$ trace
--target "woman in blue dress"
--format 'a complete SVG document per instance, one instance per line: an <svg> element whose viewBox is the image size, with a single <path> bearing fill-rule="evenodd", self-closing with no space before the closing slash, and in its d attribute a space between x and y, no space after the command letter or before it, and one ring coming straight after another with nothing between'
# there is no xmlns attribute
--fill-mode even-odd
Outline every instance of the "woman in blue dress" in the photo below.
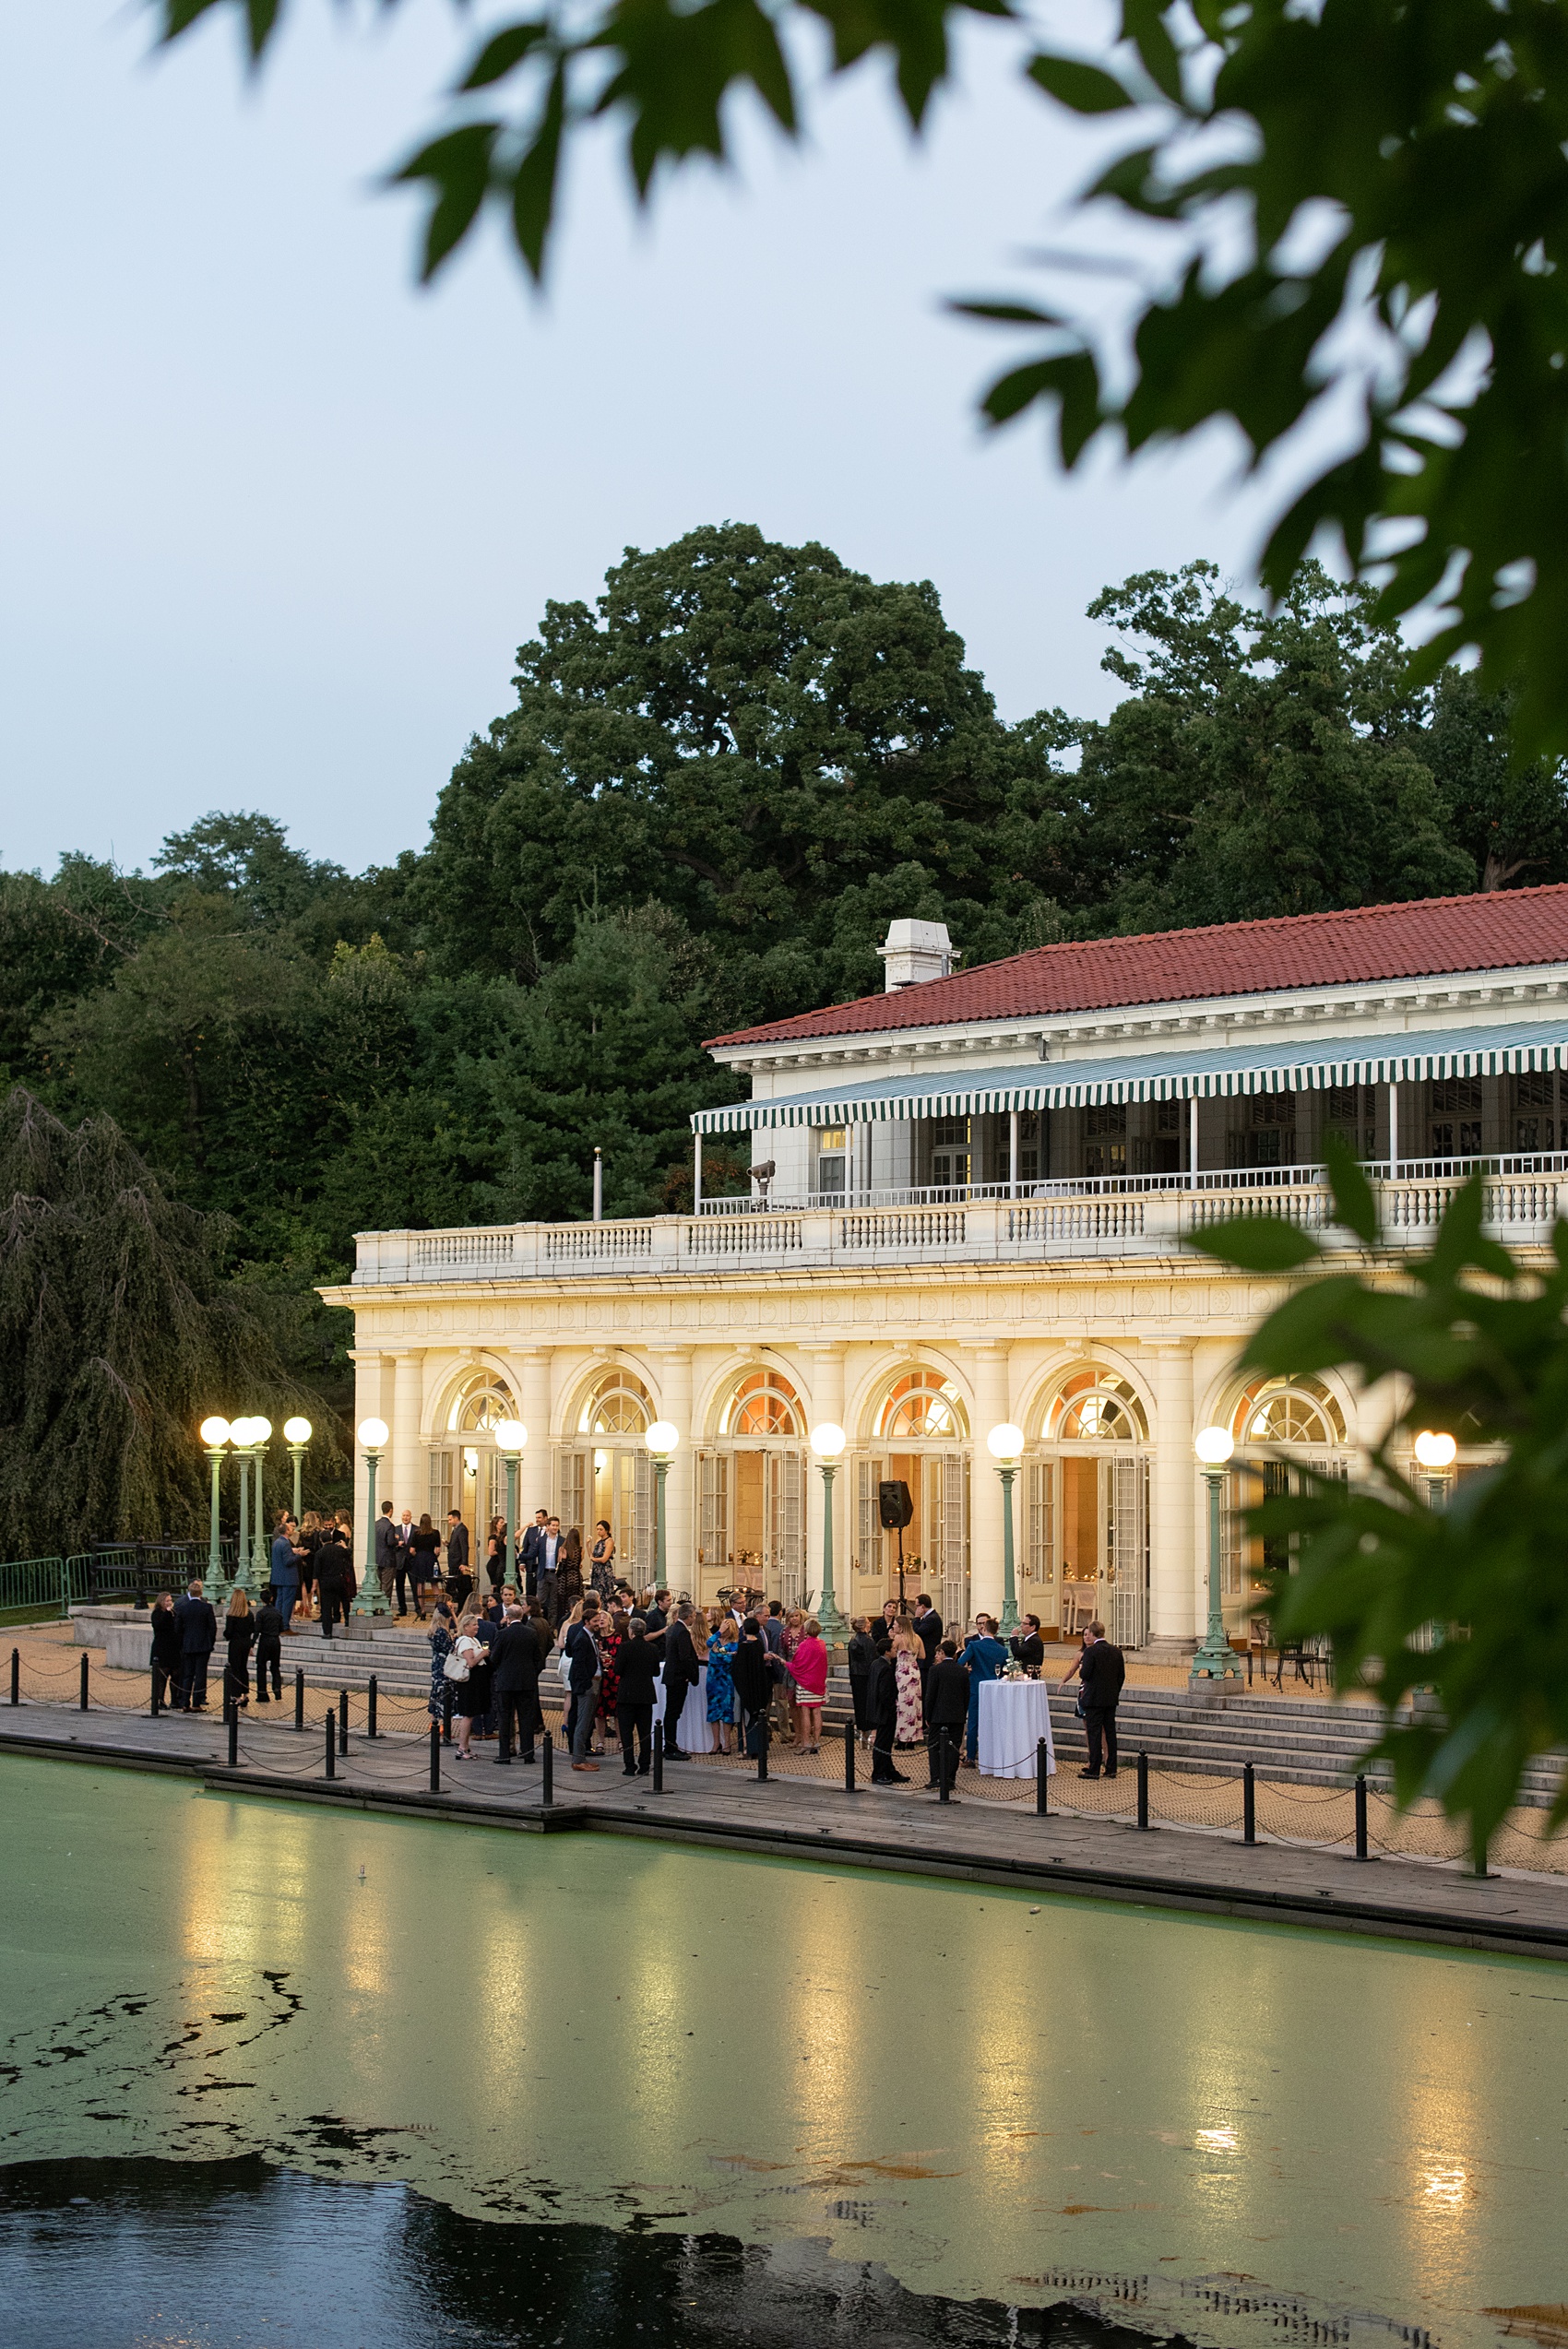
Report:
<svg viewBox="0 0 1568 2349"><path fill-rule="evenodd" d="M739 1625L733 1617L726 1616L710 1634L707 1646L707 1718L710 1731L710 1750L728 1754L731 1750L735 1707L732 1666L739 1643Z"/></svg>
<svg viewBox="0 0 1568 2349"><path fill-rule="evenodd" d="M988 1615L980 1614L975 1618L975 1629L966 1643L961 1659L969 1668L969 1704L967 1733L967 1761L972 1765L978 1763L980 1703L981 1684L1003 1678L1007 1661L1007 1649L998 1635L995 1620Z"/></svg>

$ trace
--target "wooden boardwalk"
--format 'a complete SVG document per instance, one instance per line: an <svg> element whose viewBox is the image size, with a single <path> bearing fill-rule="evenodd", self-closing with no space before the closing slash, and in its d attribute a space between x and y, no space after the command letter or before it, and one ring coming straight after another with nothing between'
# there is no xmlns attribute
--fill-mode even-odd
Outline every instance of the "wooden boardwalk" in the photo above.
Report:
<svg viewBox="0 0 1568 2349"><path fill-rule="evenodd" d="M497 1768L488 1749L461 1765L444 1749L439 1793L429 1789L429 1741L417 1736L351 1737L327 1781L324 1731L246 1719L241 1727L239 1768L228 1769L226 1729L219 1717L87 1713L61 1704L0 1709L0 1752L178 1773L217 1792L317 1803L533 1833L608 1832L749 1851L840 1868L848 1865L1012 1885L1044 1897L1063 1893L1568 1960L1568 1880L1509 1869L1480 1880L1455 1867L1385 1855L1362 1865L1342 1850L1264 1840L1249 1847L1235 1834L1165 1824L1144 1833L1119 1817L1056 1813L1040 1820L1030 1803L963 1799L943 1807L921 1787L845 1791L841 1783L778 1774L763 1785L743 1772L689 1762L670 1765L662 1796L646 1780L626 1779L613 1755L596 1774L572 1773L557 1757L553 1804L543 1806L540 1765Z"/></svg>

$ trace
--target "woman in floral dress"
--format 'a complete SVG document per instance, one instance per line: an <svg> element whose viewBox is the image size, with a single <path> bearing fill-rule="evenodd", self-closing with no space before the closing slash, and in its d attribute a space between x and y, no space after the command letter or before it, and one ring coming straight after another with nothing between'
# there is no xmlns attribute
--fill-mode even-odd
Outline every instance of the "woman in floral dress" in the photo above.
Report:
<svg viewBox="0 0 1568 2349"><path fill-rule="evenodd" d="M606 1751L607 1739L618 1738L619 1733L617 1715L619 1686L618 1659L627 1635L629 1619L624 1611L617 1610L609 1616L610 1631L599 1634L601 1677L599 1713L595 1726L593 1751L600 1755ZM602 1609L599 1619L601 1623L607 1619Z"/></svg>
<svg viewBox="0 0 1568 2349"><path fill-rule="evenodd" d="M444 1669L446 1657L452 1651L456 1642L456 1619L446 1599L438 1599L434 1611L429 1637L432 1654L431 1680L428 1711L433 1720L441 1721L444 1717L447 1684Z"/></svg>
<svg viewBox="0 0 1568 2349"><path fill-rule="evenodd" d="M901 1621L892 1636L891 1652L895 1673L897 1698L895 1742L898 1748L912 1748L922 1742L923 1720L920 1667L920 1645L914 1633Z"/></svg>
<svg viewBox="0 0 1568 2349"><path fill-rule="evenodd" d="M735 1708L732 1666L739 1643L739 1627L734 1618L727 1615L710 1633L707 1645L707 1715L710 1735L710 1750L716 1753L731 1751Z"/></svg>

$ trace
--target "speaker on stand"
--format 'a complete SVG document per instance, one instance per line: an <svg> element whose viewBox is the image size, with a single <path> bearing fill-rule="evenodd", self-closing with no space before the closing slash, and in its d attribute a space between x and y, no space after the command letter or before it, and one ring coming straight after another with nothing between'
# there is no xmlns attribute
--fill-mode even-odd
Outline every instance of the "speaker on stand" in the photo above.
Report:
<svg viewBox="0 0 1568 2349"><path fill-rule="evenodd" d="M910 1523L914 1514L912 1498L907 1482L900 1480L881 1480L878 1487L879 1521L884 1530L896 1530L898 1537L898 1599L900 1615L905 1611L905 1565L903 1548L903 1531Z"/></svg>

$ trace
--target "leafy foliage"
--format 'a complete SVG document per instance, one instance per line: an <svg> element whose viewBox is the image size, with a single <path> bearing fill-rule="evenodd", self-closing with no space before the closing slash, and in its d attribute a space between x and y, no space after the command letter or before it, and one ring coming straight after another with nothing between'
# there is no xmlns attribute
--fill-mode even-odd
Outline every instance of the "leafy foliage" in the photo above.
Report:
<svg viewBox="0 0 1568 2349"><path fill-rule="evenodd" d="M1019 23L1020 68L1053 107L1127 129L1118 155L1079 198L1076 219L1096 231L1109 216L1134 237L1132 309L1110 327L1064 299L1048 308L1014 299L960 305L994 324L1043 329L1042 347L992 386L984 408L997 424L1044 402L1069 468L1108 430L1131 452L1228 418L1240 429L1255 467L1289 445L1305 458L1310 477L1270 532L1263 575L1282 595L1320 527L1340 538L1359 575L1378 577L1384 620L1435 602L1439 620L1417 668L1429 682L1461 647L1477 648L1488 694L1510 692L1524 748L1568 751L1568 695L1556 653L1568 623L1568 310L1558 280L1568 238L1568 20L1555 0L1123 0L1118 38L1102 59L1032 50ZM438 270L491 205L505 212L523 264L536 280L545 267L564 162L575 134L608 116L619 125L638 197L691 156L729 157L733 98L749 91L791 138L805 124L800 28L827 28L836 74L875 53L890 62L901 113L917 130L949 69L949 26L977 15L1016 19L1007 0L617 0L584 8L557 5L485 33L456 84L457 116L395 174L429 191L422 273ZM252 59L259 59L282 20L281 0L149 0L167 42L220 6L239 12ZM1301 429L1326 404L1355 420L1349 453L1324 457ZM475 117L473 101L505 89L509 107Z"/></svg>
<svg viewBox="0 0 1568 2349"><path fill-rule="evenodd" d="M1328 1633L1343 1676L1374 1670L1384 1730L1373 1750L1390 1759L1401 1805L1430 1796L1469 1822L1478 1858L1515 1797L1529 1759L1568 1742L1568 1567L1561 1535L1568 1505L1568 1221L1556 1225L1550 1272L1527 1270L1484 1233L1484 1183L1479 1175L1458 1191L1426 1256L1375 1261L1381 1236L1368 1180L1341 1144L1328 1147L1337 1221L1374 1259L1360 1269L1335 1269L1334 1251L1279 1218L1239 1218L1193 1237L1192 1246L1245 1271L1305 1275L1249 1339L1241 1367L1271 1374L1305 1375L1337 1367L1366 1384L1390 1381L1395 1406L1366 1477L1348 1488L1322 1477L1301 1495L1273 1497L1247 1513L1251 1529L1297 1548L1296 1566L1274 1574L1274 1620L1279 1637ZM1462 1445L1503 1448L1498 1464L1461 1477L1447 1506L1435 1509L1392 1459L1402 1437L1424 1428L1451 1431ZM1553 1823L1568 1819L1568 1781L1554 1808ZM1430 1653L1414 1643L1432 1629ZM1407 1702L1427 1690L1435 1702Z"/></svg>
<svg viewBox="0 0 1568 2349"><path fill-rule="evenodd" d="M72 1132L18 1086L0 1106L0 1506L17 1556L74 1549L105 1532L148 1536L205 1524L207 1491L194 1432L206 1413L263 1408L277 1423L311 1398L289 1371L276 1341L277 1318L224 1276L223 1259L232 1235L223 1221L173 1203L110 1120L93 1117ZM338 1452L329 1428L322 1429L324 1456Z"/></svg>

